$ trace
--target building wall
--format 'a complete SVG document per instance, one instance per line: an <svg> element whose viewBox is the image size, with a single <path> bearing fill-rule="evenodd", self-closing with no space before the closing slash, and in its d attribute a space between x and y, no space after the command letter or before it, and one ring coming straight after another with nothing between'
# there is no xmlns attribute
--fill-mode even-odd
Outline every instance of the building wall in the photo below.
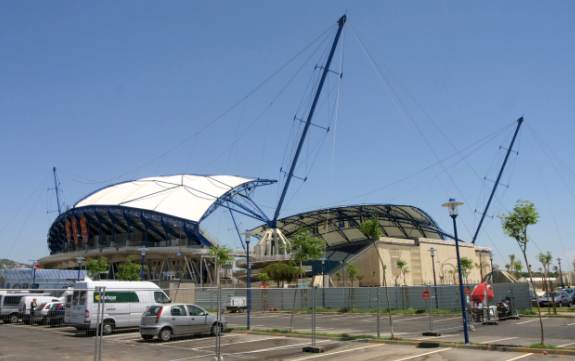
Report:
<svg viewBox="0 0 575 361"><path fill-rule="evenodd" d="M436 248L435 262L436 278L438 284L448 285L457 283L457 274L456 251L453 242L431 239L409 240L383 237L377 243L377 247L386 266L385 272L387 284L391 286L396 285L414 285L433 284L433 264L429 249ZM349 261L358 267L360 276L359 285L364 286L372 286L383 285L383 270L380 264L377 252L374 247L369 247ZM490 250L465 243L460 245L460 255L472 260L474 265L467 278L467 283L477 283L481 281L482 276L490 272ZM406 262L407 273L403 274L396 263L400 259Z"/></svg>

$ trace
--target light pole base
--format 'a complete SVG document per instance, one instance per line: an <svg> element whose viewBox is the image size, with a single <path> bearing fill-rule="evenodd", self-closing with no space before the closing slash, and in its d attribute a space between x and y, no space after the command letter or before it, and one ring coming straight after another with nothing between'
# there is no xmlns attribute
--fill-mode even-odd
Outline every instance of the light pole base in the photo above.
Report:
<svg viewBox="0 0 575 361"><path fill-rule="evenodd" d="M303 347L302 350L303 352L314 353L323 353L324 351L324 349L320 347L316 346L305 346L307 347Z"/></svg>
<svg viewBox="0 0 575 361"><path fill-rule="evenodd" d="M441 333L432 331L427 331L422 333L422 336L430 336L434 337L441 336Z"/></svg>

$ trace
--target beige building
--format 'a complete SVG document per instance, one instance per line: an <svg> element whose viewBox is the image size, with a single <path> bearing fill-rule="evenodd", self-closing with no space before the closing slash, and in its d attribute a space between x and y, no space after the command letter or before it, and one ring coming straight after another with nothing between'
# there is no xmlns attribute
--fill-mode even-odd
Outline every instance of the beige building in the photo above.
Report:
<svg viewBox="0 0 575 361"><path fill-rule="evenodd" d="M438 285L457 284L457 271L456 252L454 242L437 239L420 238L416 240L384 237L377 242L377 248L385 266L385 276L388 285L416 285L433 284L433 263L435 263L435 269L436 281ZM381 266L375 247L369 246L349 259L347 263L354 264L359 270L358 282L360 286L384 286L384 270ZM490 249L474 246L469 243L460 242L460 253L462 258L466 258L472 261L473 265L470 271L464 277L464 283L477 283L491 271L490 260ZM343 276L337 277L335 273L345 272L339 267L330 272L331 283L335 286L343 284ZM398 265L400 260L405 262L406 271L402 272ZM435 254L432 262L431 249L435 249Z"/></svg>

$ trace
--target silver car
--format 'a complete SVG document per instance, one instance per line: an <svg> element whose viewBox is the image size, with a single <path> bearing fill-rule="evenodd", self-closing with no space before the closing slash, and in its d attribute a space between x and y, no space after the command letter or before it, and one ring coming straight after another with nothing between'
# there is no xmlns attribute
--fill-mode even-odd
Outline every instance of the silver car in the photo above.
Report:
<svg viewBox="0 0 575 361"><path fill-rule="evenodd" d="M210 314L204 309L196 305L174 304L168 304L166 305L155 305L149 306L142 316L139 329L143 339L150 340L157 336L162 341L168 341L174 337L186 336L207 333L214 335L223 332L225 325L225 321L222 315L219 323L215 314Z"/></svg>

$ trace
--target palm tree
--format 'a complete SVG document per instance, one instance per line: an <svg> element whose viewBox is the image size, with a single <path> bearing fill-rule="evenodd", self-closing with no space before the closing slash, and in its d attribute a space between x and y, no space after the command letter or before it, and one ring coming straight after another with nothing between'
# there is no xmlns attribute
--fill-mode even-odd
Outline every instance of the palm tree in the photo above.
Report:
<svg viewBox="0 0 575 361"><path fill-rule="evenodd" d="M473 261L470 259L466 257L461 257L460 261L461 263L461 267L462 275L466 284L469 284L468 279L470 272L473 268Z"/></svg>
<svg viewBox="0 0 575 361"><path fill-rule="evenodd" d="M543 268L543 280L544 288L547 294L547 295L551 295L552 304L553 306L553 311L555 315L557 312L552 287L549 278L549 269L553 258L550 252L548 250L546 253L540 252L537 257Z"/></svg>
<svg viewBox="0 0 575 361"><path fill-rule="evenodd" d="M386 276L386 270L387 268L383 261L383 259L377 246L376 242L381 238L382 232L381 226L379 222L376 218L372 218L364 221L361 223L359 228L362 233L371 241L373 246L376 250L378 257L379 262L382 269L383 277L383 284L384 288L387 307L388 316L390 328L390 333L392 340L394 337L393 323L390 306L387 283ZM379 300L381 282L379 282L377 295L378 299L377 318L379 324L380 315ZM379 333L379 327L378 330Z"/></svg>
<svg viewBox="0 0 575 361"><path fill-rule="evenodd" d="M403 276L404 285L408 285L406 283L406 275L409 271L409 269L407 267L407 262L401 259L399 259L396 261L396 265L399 270L399 274L397 278L399 278L399 276Z"/></svg>
<svg viewBox="0 0 575 361"><path fill-rule="evenodd" d="M516 240L522 253L528 273L530 285L533 290L535 290L530 263L529 265L527 254L527 247L529 239L527 233L527 226L536 224L539 218L538 213L533 203L526 201L518 201L512 211L502 217L502 227L505 233L510 237ZM538 301L536 304L538 312L540 328L540 344L544 346L544 331L540 307Z"/></svg>

